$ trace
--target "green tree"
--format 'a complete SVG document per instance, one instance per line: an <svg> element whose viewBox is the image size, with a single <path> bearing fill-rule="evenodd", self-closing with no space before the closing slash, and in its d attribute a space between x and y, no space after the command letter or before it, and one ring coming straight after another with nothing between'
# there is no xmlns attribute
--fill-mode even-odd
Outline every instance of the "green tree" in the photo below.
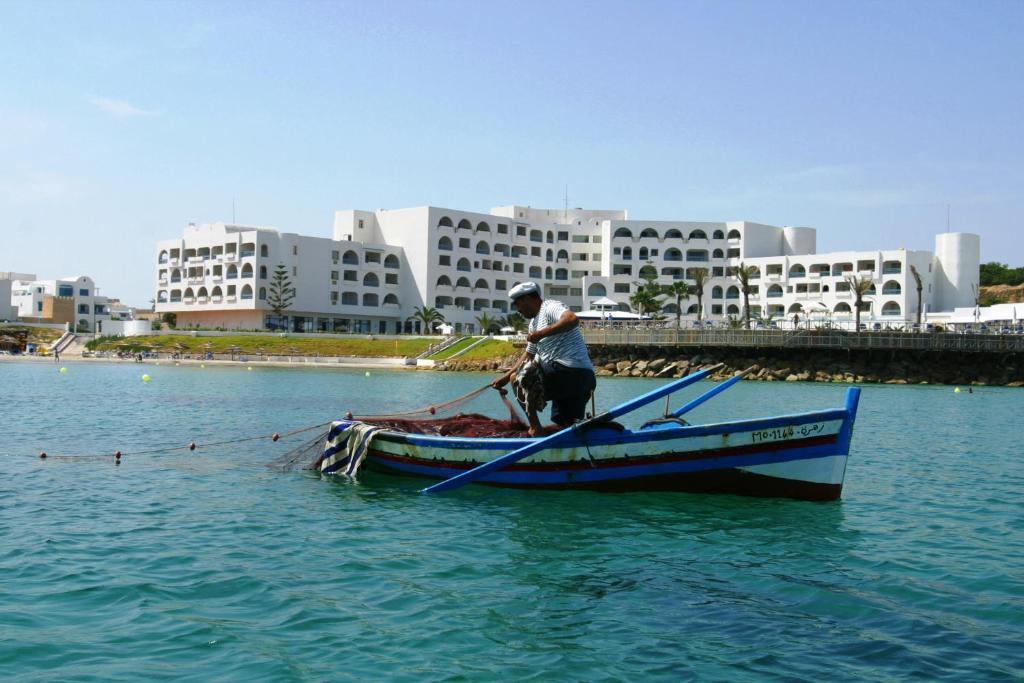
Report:
<svg viewBox="0 0 1024 683"><path fill-rule="evenodd" d="M739 280L744 303L744 325L746 329L750 329L750 318L749 295L751 287L750 282L753 279L759 274L759 269L755 266L747 266L742 261L739 265L731 269L731 274Z"/></svg>
<svg viewBox="0 0 1024 683"><path fill-rule="evenodd" d="M1007 285L1013 286L1024 284L1024 267L1016 268L1010 268L1005 264L997 262L990 262L980 265L980 286Z"/></svg>
<svg viewBox="0 0 1024 683"><path fill-rule="evenodd" d="M487 334L498 330L500 326L498 319L493 318L486 313L484 313L475 318L475 319L482 333Z"/></svg>
<svg viewBox="0 0 1024 683"><path fill-rule="evenodd" d="M657 282L657 271L649 261L640 271L641 281L634 283L638 289L629 299L631 306L641 315L649 315L653 317L660 313L661 307L660 297L665 296L662 287Z"/></svg>
<svg viewBox="0 0 1024 683"><path fill-rule="evenodd" d="M675 299L676 313L676 326L679 330L681 322L681 308L683 300L688 300L691 295L691 288L685 281L679 280L667 285L661 286L661 293Z"/></svg>
<svg viewBox="0 0 1024 683"><path fill-rule="evenodd" d="M703 305L702 301L706 284L709 279L710 274L707 268L699 267L691 269L691 277L694 281L693 292L698 300L698 311L697 316L699 321L703 319Z"/></svg>
<svg viewBox="0 0 1024 683"><path fill-rule="evenodd" d="M291 284L286 268L283 264L278 264L271 279L268 294L267 302L275 316L279 319L283 316L284 311L290 306L296 295L296 290Z"/></svg>
<svg viewBox="0 0 1024 683"><path fill-rule="evenodd" d="M501 318L501 327L511 327L518 333L526 330L528 325L526 320L517 312L513 312Z"/></svg>
<svg viewBox="0 0 1024 683"><path fill-rule="evenodd" d="M874 287L870 277L865 277L851 276L845 278L855 299L855 328L858 333L860 330L860 317L862 305L864 301L864 297L868 295L869 291Z"/></svg>
<svg viewBox="0 0 1024 683"><path fill-rule="evenodd" d="M436 324L445 322L445 317L440 311L431 307L423 306L415 309L413 315L408 319L421 322L424 334L430 334Z"/></svg>

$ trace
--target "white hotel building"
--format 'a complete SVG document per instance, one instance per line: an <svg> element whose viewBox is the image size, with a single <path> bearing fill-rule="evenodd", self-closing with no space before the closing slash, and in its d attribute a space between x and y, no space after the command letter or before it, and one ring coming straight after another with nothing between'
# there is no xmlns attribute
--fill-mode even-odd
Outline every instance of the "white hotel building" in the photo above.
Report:
<svg viewBox="0 0 1024 683"><path fill-rule="evenodd" d="M485 213L429 207L389 210L336 212L333 239L312 237L263 228L220 224L188 226L181 238L159 242L156 251L156 311L177 313L178 325L262 330L268 323L297 331L388 333L419 331L408 319L419 306L436 307L460 331L475 332L479 315L499 317L509 313L507 290L519 282L533 279L543 287L545 296L560 299L575 310L588 309L597 298L610 297L625 311L641 277L651 272L663 283L689 278L694 268L707 268L711 275L704 292L705 319L716 320L743 316L741 288L729 269L741 263L758 268L749 299L752 314L789 318L795 313L826 312L837 321L852 320L853 297L845 278L854 275L871 278L875 286L862 311L862 321L903 325L917 318L917 292L910 266L922 277L922 313L973 305L979 276L980 239L971 233L937 234L934 251L887 250L817 254L815 229L771 226L744 221L713 222L629 220L625 211L502 206ZM285 266L296 295L281 321L275 320L266 299L278 263ZM684 302L686 320L696 320L696 299ZM665 301L664 313L675 316L674 302Z"/></svg>

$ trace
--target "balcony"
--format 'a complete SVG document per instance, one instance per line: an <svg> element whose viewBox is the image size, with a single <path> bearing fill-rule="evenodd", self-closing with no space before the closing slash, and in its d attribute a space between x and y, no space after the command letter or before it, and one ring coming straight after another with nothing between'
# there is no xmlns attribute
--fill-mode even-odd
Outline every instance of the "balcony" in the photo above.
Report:
<svg viewBox="0 0 1024 683"><path fill-rule="evenodd" d="M210 298L211 303L218 304L222 302L223 298L223 297L219 295L215 295Z"/></svg>
<svg viewBox="0 0 1024 683"><path fill-rule="evenodd" d="M191 304L195 303L195 301L194 297L183 297L182 299L182 303L187 304Z"/></svg>
<svg viewBox="0 0 1024 683"><path fill-rule="evenodd" d="M229 252L224 255L224 262L233 262L237 260L237 253L233 252Z"/></svg>
<svg viewBox="0 0 1024 683"><path fill-rule="evenodd" d="M159 279L158 280L158 285L163 286L167 286L168 282L167 278L161 278Z"/></svg>
<svg viewBox="0 0 1024 683"><path fill-rule="evenodd" d="M225 302L228 303L234 303L237 301L237 297L232 295L233 296L228 296L225 298Z"/></svg>

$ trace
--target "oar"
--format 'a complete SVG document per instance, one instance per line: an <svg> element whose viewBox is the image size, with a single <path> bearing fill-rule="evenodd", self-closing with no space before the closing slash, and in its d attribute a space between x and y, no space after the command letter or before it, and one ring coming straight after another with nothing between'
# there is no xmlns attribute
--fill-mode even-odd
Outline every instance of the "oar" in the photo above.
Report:
<svg viewBox="0 0 1024 683"><path fill-rule="evenodd" d="M547 437L540 439L500 457L426 488L422 492L440 492L457 488L469 483L490 472L497 471L534 454L551 447L572 433L573 429L583 427L589 424L610 421L703 379L709 374L723 365L717 365L687 376L617 406L600 415L563 429Z"/></svg>
<svg viewBox="0 0 1024 683"><path fill-rule="evenodd" d="M753 365L704 393L696 397L678 409L672 412L672 416L679 417L695 408L726 390L738 382L747 374L753 370Z"/></svg>

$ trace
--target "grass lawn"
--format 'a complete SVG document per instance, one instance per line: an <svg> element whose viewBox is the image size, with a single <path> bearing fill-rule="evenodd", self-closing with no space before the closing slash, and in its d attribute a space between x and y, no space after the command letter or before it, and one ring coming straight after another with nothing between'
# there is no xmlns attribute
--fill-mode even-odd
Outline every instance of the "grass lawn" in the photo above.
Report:
<svg viewBox="0 0 1024 683"><path fill-rule="evenodd" d="M502 358L514 354L518 351L511 342L499 340L491 339L470 350L464 354L455 359L455 361L468 360L481 360Z"/></svg>
<svg viewBox="0 0 1024 683"><path fill-rule="evenodd" d="M404 357L417 355L428 348L434 340L426 338L413 338L392 340L357 338L346 339L281 337L277 335L255 336L213 336L156 335L125 338L117 337L102 337L94 343L90 342L87 346L93 350L134 351L146 350L171 353L177 351L184 354L213 353L231 353L231 347L237 347L234 352L243 354L310 356Z"/></svg>
<svg viewBox="0 0 1024 683"><path fill-rule="evenodd" d="M451 346L439 352L428 357L431 360L444 360L461 350L476 342L480 337L469 337L462 339Z"/></svg>

